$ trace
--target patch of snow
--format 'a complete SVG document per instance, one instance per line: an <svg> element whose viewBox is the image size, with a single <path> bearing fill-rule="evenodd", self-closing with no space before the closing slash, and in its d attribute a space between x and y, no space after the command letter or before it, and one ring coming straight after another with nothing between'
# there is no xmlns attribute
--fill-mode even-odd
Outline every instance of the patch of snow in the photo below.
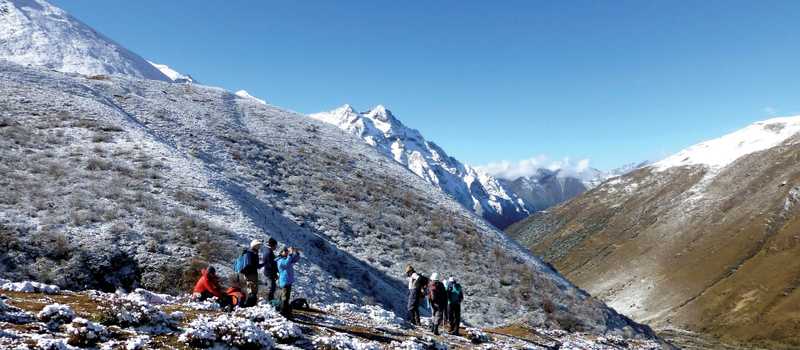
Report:
<svg viewBox="0 0 800 350"><path fill-rule="evenodd" d="M313 343L316 349L343 350L381 350L380 344L374 341L367 341L345 335L345 334L338 333L331 336L317 336L313 338Z"/></svg>
<svg viewBox="0 0 800 350"><path fill-rule="evenodd" d="M195 82L193 78L189 75L186 75L176 71L167 65L155 63L151 61L148 61L151 65L158 69L158 70L169 78L174 82L183 83L190 83Z"/></svg>
<svg viewBox="0 0 800 350"><path fill-rule="evenodd" d="M246 90L240 90L236 92L235 91L235 95L241 98L254 100L255 101L266 105L267 103L264 99L260 99L249 94Z"/></svg>
<svg viewBox="0 0 800 350"><path fill-rule="evenodd" d="M60 288L58 286L46 284L38 282L29 281L19 282L12 282L5 280L0 282L0 290L12 291L15 292L36 293L55 294L60 292Z"/></svg>
<svg viewBox="0 0 800 350"><path fill-rule="evenodd" d="M179 337L179 341L193 347L208 347L216 345L223 345L233 347L271 349L275 346L272 336L252 321L224 314L214 317L202 315L190 323L186 329Z"/></svg>
<svg viewBox="0 0 800 350"><path fill-rule="evenodd" d="M742 129L713 140L703 142L690 147L652 165L657 170L662 171L674 167L694 165L704 165L715 171L725 167L743 156L777 146L800 131L800 116L771 119L754 123Z"/></svg>
<svg viewBox="0 0 800 350"><path fill-rule="evenodd" d="M356 305L348 303L335 303L333 304L322 306L322 310L352 319L366 321L371 324L377 324L382 326L396 328L405 324L404 320L396 315L394 312L388 311L378 306L372 305Z"/></svg>
<svg viewBox="0 0 800 350"><path fill-rule="evenodd" d="M37 315L38 319L46 323L53 328L56 328L62 324L70 323L76 316L76 314L70 307L66 305L56 303L45 306Z"/></svg>

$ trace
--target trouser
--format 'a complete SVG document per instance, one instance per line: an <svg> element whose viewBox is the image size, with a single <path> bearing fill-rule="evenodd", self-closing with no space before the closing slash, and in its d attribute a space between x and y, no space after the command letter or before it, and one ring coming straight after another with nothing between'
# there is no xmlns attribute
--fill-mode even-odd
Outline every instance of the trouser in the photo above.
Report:
<svg viewBox="0 0 800 350"><path fill-rule="evenodd" d="M291 291L292 285L290 284L282 288L281 289L281 313L284 317L289 318L292 316L291 301Z"/></svg>
<svg viewBox="0 0 800 350"><path fill-rule="evenodd" d="M414 289L409 289L407 304L408 318L409 323L416 325L420 324L419 304L420 300L419 293Z"/></svg>
<svg viewBox="0 0 800 350"><path fill-rule="evenodd" d="M448 316L450 333L457 335L459 331L461 320L461 307L460 303L452 303L449 307L449 314Z"/></svg>
<svg viewBox="0 0 800 350"><path fill-rule="evenodd" d="M270 278L268 280L268 298L267 300L271 301L275 299L275 294L277 287L277 278L274 279Z"/></svg>
<svg viewBox="0 0 800 350"><path fill-rule="evenodd" d="M433 308L433 315L431 329L434 334L438 335L439 333L439 328L441 325L443 321L443 316L444 310L440 308Z"/></svg>
<svg viewBox="0 0 800 350"><path fill-rule="evenodd" d="M246 307L248 307L256 305L258 300L258 277L257 273L252 275L241 275L245 281L247 290L248 290L246 299L244 305Z"/></svg>

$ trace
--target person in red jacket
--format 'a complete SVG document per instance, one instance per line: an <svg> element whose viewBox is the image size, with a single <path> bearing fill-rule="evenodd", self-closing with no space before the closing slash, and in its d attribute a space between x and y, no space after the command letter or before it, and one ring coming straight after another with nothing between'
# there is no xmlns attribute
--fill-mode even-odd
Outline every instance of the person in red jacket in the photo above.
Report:
<svg viewBox="0 0 800 350"><path fill-rule="evenodd" d="M203 301L209 298L216 297L220 305L225 306L229 303L229 298L227 294L223 293L223 289L219 283L219 279L213 266L210 266L202 270L200 279L196 283L193 292L193 297L197 300Z"/></svg>

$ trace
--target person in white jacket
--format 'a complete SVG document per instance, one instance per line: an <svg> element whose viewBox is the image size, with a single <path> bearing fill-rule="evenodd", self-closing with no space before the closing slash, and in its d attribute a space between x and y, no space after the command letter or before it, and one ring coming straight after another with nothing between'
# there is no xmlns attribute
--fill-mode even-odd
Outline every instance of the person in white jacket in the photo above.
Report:
<svg viewBox="0 0 800 350"><path fill-rule="evenodd" d="M427 278L417 273L411 265L407 265L405 272L408 280L408 298L407 302L408 318L409 323L417 326L421 325L420 320L419 306L423 295L424 295L423 290L427 283Z"/></svg>

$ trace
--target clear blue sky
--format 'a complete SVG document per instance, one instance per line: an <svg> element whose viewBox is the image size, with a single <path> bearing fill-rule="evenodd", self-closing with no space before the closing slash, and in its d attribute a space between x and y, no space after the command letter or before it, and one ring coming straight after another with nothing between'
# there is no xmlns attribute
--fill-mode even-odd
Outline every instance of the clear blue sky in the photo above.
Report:
<svg viewBox="0 0 800 350"><path fill-rule="evenodd" d="M204 83L233 90L244 89L279 106L306 113L328 110L348 102L360 110L384 103L408 125L418 129L458 159L477 165L500 160L517 160L543 154L553 158L589 158L595 167L611 168L626 162L658 158L702 140L715 137L773 115L800 113L800 1L532 1L528 0L494 1L329 1L52 0L55 4L144 57L193 75Z"/></svg>

